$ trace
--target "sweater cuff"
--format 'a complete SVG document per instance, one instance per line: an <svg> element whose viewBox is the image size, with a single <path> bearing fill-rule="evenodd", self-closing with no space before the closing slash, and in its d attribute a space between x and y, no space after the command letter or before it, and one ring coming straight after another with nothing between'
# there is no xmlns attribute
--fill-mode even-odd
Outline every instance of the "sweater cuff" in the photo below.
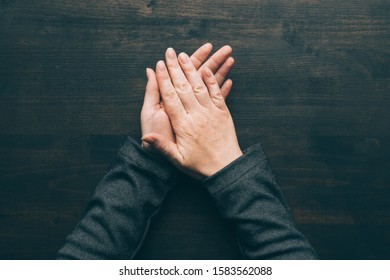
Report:
<svg viewBox="0 0 390 280"><path fill-rule="evenodd" d="M165 182L174 180L177 176L177 171L171 164L171 163L163 158L160 158L145 150L135 139L129 137L119 151L119 155L123 157L126 162L130 163L134 163L142 168L148 174L156 176L159 179Z"/></svg>
<svg viewBox="0 0 390 280"><path fill-rule="evenodd" d="M253 168L267 160L267 158L262 148L261 144L257 144L244 151L243 155L219 171L211 176L207 178L202 181L202 185L213 195L221 191L226 188L233 183L238 180Z"/></svg>

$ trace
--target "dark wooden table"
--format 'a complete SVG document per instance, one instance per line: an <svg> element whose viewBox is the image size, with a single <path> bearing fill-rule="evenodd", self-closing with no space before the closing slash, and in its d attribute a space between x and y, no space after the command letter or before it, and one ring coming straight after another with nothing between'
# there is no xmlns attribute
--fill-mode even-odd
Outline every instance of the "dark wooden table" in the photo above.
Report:
<svg viewBox="0 0 390 280"><path fill-rule="evenodd" d="M323 259L390 259L390 2L386 0L304 1L277 0L219 1L162 1L156 0L138 1L2 0L0 4L0 259L45 259L53 257L79 219L88 200L126 135L140 138L139 116L145 84L145 66L153 67L155 62L162 58L167 46L190 53L209 40L217 48L225 44L233 46L236 65L230 76L234 82L234 88L228 101L234 118L241 146L245 148L259 141L263 143L279 182L289 202L299 227L307 236ZM160 214L154 222L137 258L146 259L230 259L239 257L232 228L220 218L209 195L195 182L183 181L169 196Z"/></svg>

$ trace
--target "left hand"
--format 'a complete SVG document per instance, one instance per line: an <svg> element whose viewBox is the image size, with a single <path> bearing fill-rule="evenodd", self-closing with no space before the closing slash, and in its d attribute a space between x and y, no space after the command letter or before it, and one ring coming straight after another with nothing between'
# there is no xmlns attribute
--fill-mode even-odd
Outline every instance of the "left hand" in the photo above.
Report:
<svg viewBox="0 0 390 280"><path fill-rule="evenodd" d="M155 72L151 69L147 68L146 73L148 79L143 106L141 112L141 122L142 136L152 133L156 133L163 136L171 141L175 142L175 138L170 121L162 105L161 98ZM212 50L212 45L208 43L199 48L190 58L191 61L196 69L200 72L207 67L214 73L220 87L222 84L221 92L225 99L231 90L232 84L231 80L225 80L226 76L233 66L234 60L231 56L232 50L230 46L225 46L221 48L202 65L211 52ZM155 152L154 148L146 142L142 140L142 145L147 151Z"/></svg>

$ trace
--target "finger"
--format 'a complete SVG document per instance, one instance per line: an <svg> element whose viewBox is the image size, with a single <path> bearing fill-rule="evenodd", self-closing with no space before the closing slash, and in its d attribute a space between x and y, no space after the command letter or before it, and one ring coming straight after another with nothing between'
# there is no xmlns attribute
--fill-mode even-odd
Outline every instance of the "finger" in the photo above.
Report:
<svg viewBox="0 0 390 280"><path fill-rule="evenodd" d="M202 72L205 68L209 68L212 72L212 73L216 73L217 71L231 55L232 53L232 49L230 46L226 45L221 48L208 59L198 70L198 71Z"/></svg>
<svg viewBox="0 0 390 280"><path fill-rule="evenodd" d="M213 47L211 43L207 43L203 45L198 49L191 55L190 59L194 65L194 66L197 70L204 62L210 54L212 50Z"/></svg>
<svg viewBox="0 0 390 280"><path fill-rule="evenodd" d="M147 107L152 107L159 104L160 102L160 96L158 88L158 85L155 72L152 69L148 68L146 70L146 74L148 79L146 87L144 101L143 105Z"/></svg>
<svg viewBox="0 0 390 280"><path fill-rule="evenodd" d="M203 72L203 77L206 85L209 91L209 92L211 99L215 105L217 107L223 110L227 109L227 107L216 79L212 72L209 68L205 68Z"/></svg>
<svg viewBox="0 0 390 280"><path fill-rule="evenodd" d="M233 57L229 57L217 71L215 74L215 76L217 80L219 86L223 86L222 85L226 78L228 74L232 68L235 62Z"/></svg>
<svg viewBox="0 0 390 280"><path fill-rule="evenodd" d="M226 100L226 99L230 92L232 88L233 84L232 80L228 79L229 80L226 80L223 84L221 88L221 93L224 99Z"/></svg>
<svg viewBox="0 0 390 280"><path fill-rule="evenodd" d="M184 73L180 66L175 52L172 48L168 48L166 52L166 56L167 66L171 80L176 92L180 99L183 105L187 112L189 112L193 109L198 107L199 103L193 93L192 88Z"/></svg>
<svg viewBox="0 0 390 280"><path fill-rule="evenodd" d="M183 158L176 144L165 137L159 134L155 133L149 133L142 137L142 141L145 142L161 153L163 155L176 166L180 166L181 161L182 162Z"/></svg>
<svg viewBox="0 0 390 280"><path fill-rule="evenodd" d="M162 100L163 100L164 108L169 117L173 123L177 120L181 118L187 114L180 99L177 94L173 85L172 84L168 71L165 65L164 61L159 61L156 66L156 75L159 88Z"/></svg>
<svg viewBox="0 0 390 280"><path fill-rule="evenodd" d="M206 86L204 83L200 73L195 68L187 54L183 53L179 54L179 59L180 65L184 73L192 88L192 90L195 96L200 104L205 107L208 107L212 105L212 101L211 100Z"/></svg>

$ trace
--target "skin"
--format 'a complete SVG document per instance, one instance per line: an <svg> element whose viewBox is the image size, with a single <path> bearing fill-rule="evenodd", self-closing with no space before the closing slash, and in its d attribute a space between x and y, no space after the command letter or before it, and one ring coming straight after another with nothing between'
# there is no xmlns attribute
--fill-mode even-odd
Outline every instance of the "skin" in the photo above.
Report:
<svg viewBox="0 0 390 280"><path fill-rule="evenodd" d="M168 116L165 111L161 97L155 72L151 69L147 67L146 72L148 80L146 87L144 102L141 112L141 128L143 136L152 133L156 133L165 137L171 141L175 142L175 136ZM230 46L224 46L216 52L206 61L211 52L213 47L210 43L206 43L193 53L190 59L196 69L201 72L206 68L204 67L210 68L215 75L219 86L222 86L221 91L225 99L227 97L232 87L232 80L225 80L227 75L233 66L234 64L234 60L231 56L232 50ZM155 148L144 141L142 141L142 146L147 150L156 154L160 154Z"/></svg>
<svg viewBox="0 0 390 280"><path fill-rule="evenodd" d="M170 47L166 53L166 64L161 60L156 64L156 77L164 106L164 110L171 123L175 139L173 140L169 136L156 132L146 133L141 140L147 143L166 157L178 168L195 179L204 179L214 174L241 156L242 152L239 146L233 122L231 115L226 105L223 91L224 87L220 88L218 78L208 66L203 67L200 73L186 53L181 53L178 58L174 50Z"/></svg>

